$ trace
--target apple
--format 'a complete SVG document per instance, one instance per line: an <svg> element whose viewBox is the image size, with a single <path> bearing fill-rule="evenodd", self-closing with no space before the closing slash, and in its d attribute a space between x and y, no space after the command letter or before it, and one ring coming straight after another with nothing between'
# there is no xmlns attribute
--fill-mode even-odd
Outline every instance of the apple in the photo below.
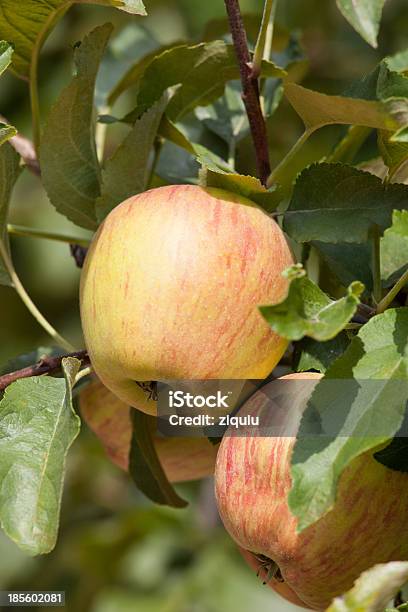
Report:
<svg viewBox="0 0 408 612"><path fill-rule="evenodd" d="M284 235L277 223L249 199L222 190L189 185L158 187L128 199L113 210L98 229L87 255L81 278L80 300L82 325L86 344L96 374L111 391L129 405L139 407L139 390L135 381L211 379L263 379L272 371L287 347L287 341L273 332L258 311L258 305L280 302L287 293L288 282L281 273L294 262Z"/></svg>
<svg viewBox="0 0 408 612"><path fill-rule="evenodd" d="M84 420L101 441L109 458L123 470L127 470L132 430L129 414L130 408L114 395L99 380L94 380L81 392L79 401L81 414ZM162 466L170 482L179 482L204 478L214 473L215 462L217 449L207 438L167 438L155 436L155 446Z"/></svg>
<svg viewBox="0 0 408 612"><path fill-rule="evenodd" d="M391 470L378 463L369 451L352 461L341 475L335 504L331 511L301 533L297 532L297 520L288 507L288 495L291 488L290 462L299 420L311 390L308 384L307 393L295 392L293 401L295 417L291 432L286 437L269 437L225 435L221 443L217 457L215 476L216 497L221 518L227 530L240 547L276 563L283 579L305 607L323 611L335 597L349 590L358 576L373 565L396 560L408 560L408 474ZM263 392L273 388L274 380L252 396L239 411L260 414L267 409L272 416L274 407ZM291 375L292 380L299 381L312 377L317 382L321 375L309 373Z"/></svg>

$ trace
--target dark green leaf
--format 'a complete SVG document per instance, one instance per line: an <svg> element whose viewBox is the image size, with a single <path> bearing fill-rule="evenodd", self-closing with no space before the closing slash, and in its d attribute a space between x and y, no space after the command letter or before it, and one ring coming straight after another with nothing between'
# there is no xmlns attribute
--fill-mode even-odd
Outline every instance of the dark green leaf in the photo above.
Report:
<svg viewBox="0 0 408 612"><path fill-rule="evenodd" d="M68 358L63 360L64 378L36 377L18 380L8 387L0 404L0 518L2 527L7 535L24 551L33 555L46 553L52 550L56 542L67 451L78 434L81 421L72 409L72 387L80 365L79 360Z"/></svg>
<svg viewBox="0 0 408 612"><path fill-rule="evenodd" d="M137 85L147 68L155 58L160 56L165 52L176 47L180 47L180 42L172 43L158 47L157 42L152 49L148 49L152 44L152 39L150 33L150 39L145 46L144 53L142 57L135 62L134 61L127 71L122 76L110 93L108 99L108 103L111 107L122 93L131 87Z"/></svg>
<svg viewBox="0 0 408 612"><path fill-rule="evenodd" d="M371 292L372 286L371 255L372 249L370 244L348 243L340 243L334 244L317 241L312 241L312 244L330 269L336 276L340 283L345 287L357 280L363 283L367 292Z"/></svg>
<svg viewBox="0 0 408 612"><path fill-rule="evenodd" d="M368 239L374 224L383 232L391 223L393 209L402 210L408 208L408 186L397 184L384 185L376 176L346 165L322 163L324 164L315 164L303 171L296 182L292 198L285 218L284 227L288 234L298 242L306 242L314 240L333 243L344 242L365 243Z"/></svg>
<svg viewBox="0 0 408 612"><path fill-rule="evenodd" d="M132 123L154 104L169 87L181 84L169 105L167 113L169 118L175 121L198 106L206 106L222 95L226 82L240 78L234 48L220 41L192 46L183 45L168 50L155 57L147 66L140 79L136 109L126 116L125 121ZM262 76L284 77L286 73L271 62L264 61L262 65Z"/></svg>
<svg viewBox="0 0 408 612"><path fill-rule="evenodd" d="M102 183L101 196L97 199L96 206L97 215L99 222L117 205L132 195L145 191L148 185L151 164L150 159L153 144L157 136L158 129L169 98L165 93L161 100L155 104L135 123L130 132L116 150L112 157L108 159L102 172Z"/></svg>
<svg viewBox="0 0 408 612"><path fill-rule="evenodd" d="M17 0L0 0L0 37L8 41L14 45L15 53L12 67L16 74L24 78L29 78L31 65L37 63L40 51L49 34L61 18L71 6L77 2L81 3L85 2L92 4L115 7L131 14L146 15L145 9L142 0Z"/></svg>
<svg viewBox="0 0 408 612"><path fill-rule="evenodd" d="M186 506L187 502L180 498L168 480L160 463L153 441L152 433L156 425L156 419L131 407L130 412L133 430L129 460L129 472L138 489L142 492L150 499L156 503L170 506L178 508L182 508Z"/></svg>
<svg viewBox="0 0 408 612"><path fill-rule="evenodd" d="M260 311L264 318L275 332L290 340L301 340L305 335L320 341L331 340L347 325L355 312L360 301L359 297L364 289L363 285L357 281L350 285L346 296L336 301L331 300L318 286L309 279L301 266L297 265L286 270L283 275L290 280L288 295L281 303L271 306L261 306Z"/></svg>
<svg viewBox="0 0 408 612"><path fill-rule="evenodd" d="M4 248L8 251L9 247L7 229L7 221L10 197L15 183L20 173L19 156L10 145L7 143L0 147L0 240ZM0 254L0 285L11 285L11 281Z"/></svg>
<svg viewBox="0 0 408 612"><path fill-rule="evenodd" d="M70 85L63 91L51 110L43 137L40 154L43 182L49 197L56 209L78 225L90 229L95 229L96 225L95 201L100 194L100 171L94 139L94 112L93 99L96 76L101 58L112 30L110 23L94 29L84 40L75 53L75 61L77 72Z"/></svg>
<svg viewBox="0 0 408 612"><path fill-rule="evenodd" d="M377 47L377 39L383 7L386 0L336 0L338 7L344 16L354 28L362 37L367 42L374 47Z"/></svg>
<svg viewBox="0 0 408 612"><path fill-rule="evenodd" d="M316 370L323 373L331 366L334 361L344 353L350 342L350 340L346 332L341 332L334 339L323 342L319 342L311 338L304 338L300 341L295 343L293 367L295 371L301 372L311 370Z"/></svg>
<svg viewBox="0 0 408 612"><path fill-rule="evenodd" d="M289 497L289 502L292 512L299 518L298 530L302 531L330 510L335 501L337 484L343 471L352 460L364 452L379 447L390 440L399 429L404 418L408 375L408 308L388 309L385 313L374 317L362 327L345 352L327 370L323 379L316 385L305 410L292 456L292 471L293 485Z"/></svg>

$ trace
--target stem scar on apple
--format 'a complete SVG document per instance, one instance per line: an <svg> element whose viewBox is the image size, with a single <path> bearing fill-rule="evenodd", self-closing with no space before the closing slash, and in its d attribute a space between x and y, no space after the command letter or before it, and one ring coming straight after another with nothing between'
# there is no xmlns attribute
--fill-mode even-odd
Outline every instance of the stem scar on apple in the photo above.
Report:
<svg viewBox="0 0 408 612"><path fill-rule="evenodd" d="M257 573L258 578L261 570L265 570L267 572L262 584L266 585L273 579L281 583L285 582L284 581L278 564L269 558L261 554L252 553L260 564Z"/></svg>

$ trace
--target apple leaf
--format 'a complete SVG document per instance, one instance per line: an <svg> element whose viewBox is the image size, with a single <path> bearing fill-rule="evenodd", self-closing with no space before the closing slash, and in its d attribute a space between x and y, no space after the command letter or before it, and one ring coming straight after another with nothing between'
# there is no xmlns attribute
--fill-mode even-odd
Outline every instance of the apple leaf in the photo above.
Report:
<svg viewBox="0 0 408 612"><path fill-rule="evenodd" d="M308 136L321 127L328 125L340 124L362 126L386 131L393 140L405 138L404 129L408 123L408 79L401 67L407 59L404 54L404 61L396 56L386 58L367 76L357 81L345 92L341 95L329 95L308 89L288 80L284 82L285 95L295 110L303 120ZM280 173L276 172L276 180L280 180Z"/></svg>
<svg viewBox="0 0 408 612"><path fill-rule="evenodd" d="M201 164L202 168L200 172L200 185L222 189L235 193L245 197L254 202L268 212L274 211L283 198L280 188L277 186L269 190L265 188L257 178L251 176L238 174L232 171L222 159L217 163L212 156L211 159L201 148L200 154L196 157Z"/></svg>
<svg viewBox="0 0 408 612"><path fill-rule="evenodd" d="M167 478L161 465L157 453L153 440L153 431L156 426L156 418L132 408L131 407L130 412L132 424L132 436L129 460L129 472L138 489L150 499L156 503L177 508L182 508L188 505L186 501L180 498Z"/></svg>
<svg viewBox="0 0 408 612"><path fill-rule="evenodd" d="M336 0L339 9L343 15L356 31L360 34L362 38L372 46L377 48L377 38L379 30L382 12L386 0Z"/></svg>
<svg viewBox="0 0 408 612"><path fill-rule="evenodd" d="M284 229L297 242L306 242L314 240L333 243L343 242L350 243L365 243L369 238L372 227L376 225L381 232L391 225L393 210L408 210L408 187L400 184L384 184L375 176L347 165L322 163L313 165L303 171L296 182L291 201L285 216Z"/></svg>
<svg viewBox="0 0 408 612"><path fill-rule="evenodd" d="M375 449L392 439L403 422L407 397L408 365L408 308L391 309L370 319L353 339L346 350L327 370L323 379L318 382L305 409L292 456L292 488L288 498L292 513L298 518L298 531L302 531L319 519L332 508L335 501L338 482L343 471L350 462L363 453Z"/></svg>
<svg viewBox="0 0 408 612"><path fill-rule="evenodd" d="M234 146L249 133L249 124L245 109L241 95L241 86L239 81L234 81L226 85L224 95L211 105L197 107L195 113L198 119L203 122L206 127L220 137L228 144Z"/></svg>
<svg viewBox="0 0 408 612"><path fill-rule="evenodd" d="M12 126L1 123L0 124L0 146L6 142L11 138L17 134L17 130Z"/></svg>
<svg viewBox="0 0 408 612"><path fill-rule="evenodd" d="M290 282L288 293L287 297L280 303L270 306L260 306L259 309L262 315L274 331L289 340L301 340L305 335L319 341L325 341L334 338L347 324L355 312L360 301L359 297L364 289L363 285L357 281L351 284L347 291L347 295L336 301L331 300L320 288L307 277L304 269L298 264L287 269L283 274Z"/></svg>
<svg viewBox="0 0 408 612"><path fill-rule="evenodd" d="M326 242L312 241L311 244L317 251L332 273L334 273L341 284L346 287L352 282L357 280L363 283L368 294L372 291L372 272L371 268L372 246L368 243L344 243L342 242L334 244Z"/></svg>
<svg viewBox="0 0 408 612"><path fill-rule="evenodd" d="M5 533L24 551L32 555L47 553L52 550L56 542L67 451L78 434L81 422L72 407L72 387L80 365L78 359L66 358L62 363L65 378L43 377L35 377L18 380L7 388L0 403L0 521Z"/></svg>
<svg viewBox="0 0 408 612"><path fill-rule="evenodd" d="M102 182L101 195L96 202L96 210L99 222L117 205L131 196L145 191L148 185L150 170L150 157L153 145L157 136L158 129L170 96L165 93L159 102L153 105L133 126L130 132L116 150L110 159L106 161L102 174Z"/></svg>
<svg viewBox="0 0 408 612"><path fill-rule="evenodd" d="M112 30L111 24L105 24L94 29L75 51L75 63L77 71L71 82L62 92L50 112L41 143L40 158L43 183L51 202L59 212L78 225L88 229L96 229L95 201L100 194L100 171L94 139L94 108L93 104L95 82L100 61Z"/></svg>
<svg viewBox="0 0 408 612"><path fill-rule="evenodd" d="M146 13L142 0L50 0L40 2L36 0L0 0L0 37L10 42L14 47L15 53L13 59L12 69L19 76L23 78L29 78L32 63L37 63L40 51L48 36L57 23L71 6L76 3L84 3L115 7L131 14L145 15Z"/></svg>
<svg viewBox="0 0 408 612"><path fill-rule="evenodd" d="M7 69L10 64L12 60L13 50L12 46L7 42L3 40L0 40L0 75Z"/></svg>
<svg viewBox="0 0 408 612"><path fill-rule="evenodd" d="M404 272L408 265L408 210L401 211L395 210L393 213L393 225L386 230L381 240L381 275L384 280L384 284L387 286L393 285L396 281Z"/></svg>
<svg viewBox="0 0 408 612"><path fill-rule="evenodd" d="M154 104L169 87L180 84L179 88L171 101L167 110L167 115L171 120L176 121L184 115L198 106L204 106L212 102L223 94L225 84L230 80L239 79L239 70L236 59L234 48L220 40L209 43L203 43L193 46L183 45L169 49L157 56L148 64L140 78L136 108L124 118L124 121L132 123ZM282 78L286 75L285 71L268 61L263 61L260 74L265 77L270 76Z"/></svg>
<svg viewBox="0 0 408 612"><path fill-rule="evenodd" d="M152 43L151 33L149 31L145 46L145 51L142 57L132 64L128 69L121 77L111 91L108 98L108 105L112 106L124 91L138 84L145 71L155 58L161 56L163 53L181 45L180 42L171 43L167 45L158 46L158 44L154 45L154 48L149 50L149 47Z"/></svg>
<svg viewBox="0 0 408 612"><path fill-rule="evenodd" d="M391 600L408 580L408 562L394 561L383 564L379 564L361 574L350 591L343 596L335 598L331 605L328 607L326 612L355 612L359 611L370 612L384 612L384 610Z"/></svg>
<svg viewBox="0 0 408 612"><path fill-rule="evenodd" d="M302 119L307 130L313 131L323 126L336 124L353 125L359 125L368 127L395 131L401 127L398 116L395 112L395 106L381 101L354 98L346 95L329 95L306 88L295 83L287 81L284 85L284 92L290 103Z"/></svg>
<svg viewBox="0 0 408 612"><path fill-rule="evenodd" d="M7 226L7 221L10 197L14 186L20 173L19 156L10 145L7 143L0 147L0 240L8 252L9 248ZM0 255L0 285L6 285L10 286L12 284L9 275Z"/></svg>
<svg viewBox="0 0 408 612"><path fill-rule="evenodd" d="M295 371L300 372L314 370L323 373L329 368L334 361L344 353L350 342L350 340L346 332L343 331L334 338L324 342L319 342L311 338L305 337L294 345L294 356L293 367Z"/></svg>

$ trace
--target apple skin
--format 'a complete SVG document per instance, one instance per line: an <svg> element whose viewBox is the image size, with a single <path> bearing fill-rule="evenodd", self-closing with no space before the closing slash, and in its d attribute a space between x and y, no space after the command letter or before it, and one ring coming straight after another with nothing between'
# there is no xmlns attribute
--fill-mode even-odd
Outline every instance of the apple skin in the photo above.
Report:
<svg viewBox="0 0 408 612"><path fill-rule="evenodd" d="M99 380L94 380L80 393L80 411L84 420L100 440L109 458L122 469L128 471L128 458L132 431L129 413L130 408L114 395ZM167 438L156 436L155 441L155 446L164 471L171 482L180 482L199 479L212 475L214 471L217 449L207 438Z"/></svg>
<svg viewBox="0 0 408 612"><path fill-rule="evenodd" d="M297 518L289 511L288 496L291 486L290 463L295 437L248 437L241 436L224 436L218 452L215 475L216 497L221 518L227 530L240 547L274 560L278 565L285 582L306 607L316 610L324 610L334 598L350 589L358 576L373 565L396 560L408 560L408 474L391 470L375 461L371 453L366 453L353 460L341 475L335 505L325 516L299 534L297 530ZM257 413L267 404L258 391L246 404L245 410ZM305 373L291 376L298 381L305 377ZM306 407L304 397L298 410ZM311 373L306 377L314 376L317 381L320 375Z"/></svg>
<svg viewBox="0 0 408 612"><path fill-rule="evenodd" d="M275 303L285 298L288 282L280 273L294 262L282 230L265 212L246 198L220 190L188 185L178 185L157 188L130 198L115 208L98 229L87 255L81 278L81 316L85 342L96 374L111 391L129 405L139 407L135 381L178 379L263 379L272 371L287 347L287 342L272 331L259 312L258 305Z"/></svg>

